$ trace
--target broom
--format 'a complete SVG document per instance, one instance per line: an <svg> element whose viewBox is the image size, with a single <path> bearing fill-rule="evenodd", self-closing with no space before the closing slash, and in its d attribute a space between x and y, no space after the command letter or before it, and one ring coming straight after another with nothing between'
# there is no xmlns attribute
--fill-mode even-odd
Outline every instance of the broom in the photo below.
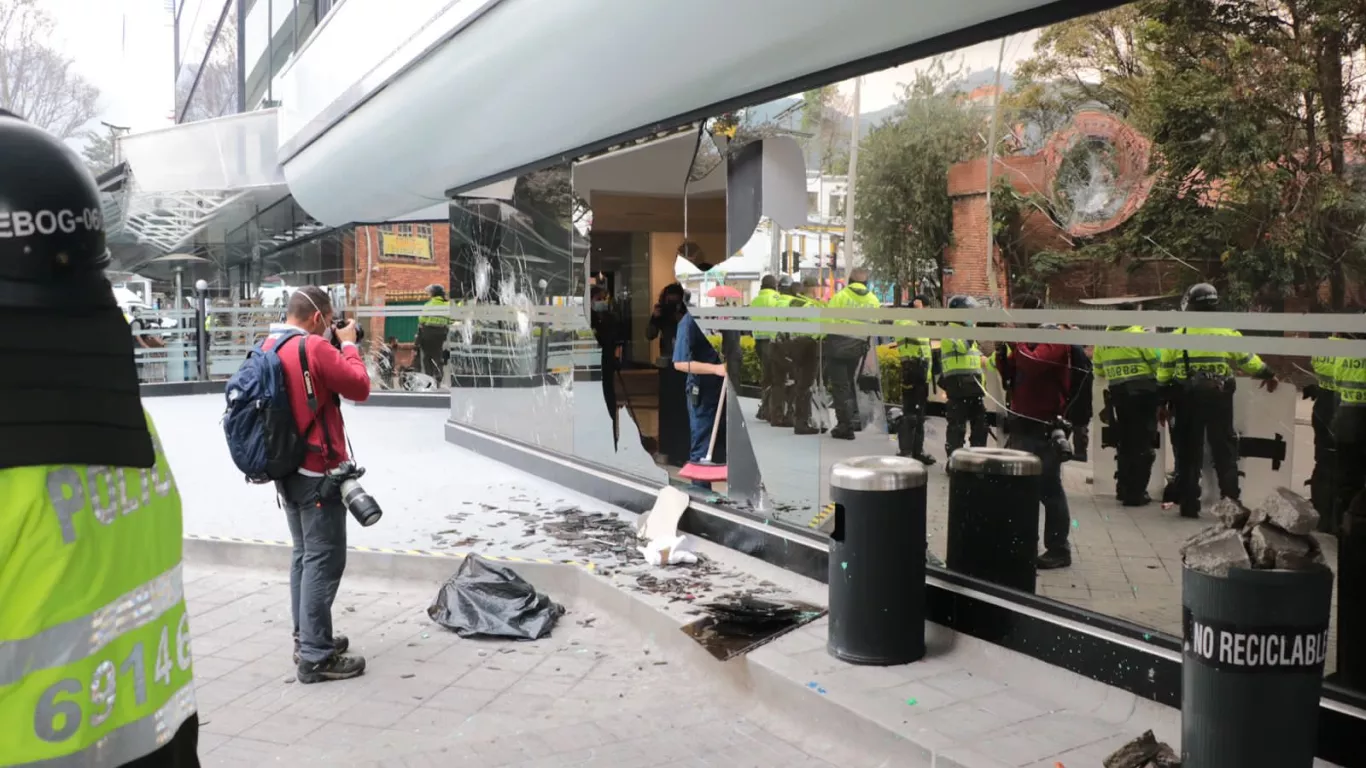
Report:
<svg viewBox="0 0 1366 768"><path fill-rule="evenodd" d="M726 390L723 382L706 458L697 462L689 461L680 471L679 475L685 479L701 482L724 482L729 477L726 464L716 463L712 460L726 401Z"/></svg>

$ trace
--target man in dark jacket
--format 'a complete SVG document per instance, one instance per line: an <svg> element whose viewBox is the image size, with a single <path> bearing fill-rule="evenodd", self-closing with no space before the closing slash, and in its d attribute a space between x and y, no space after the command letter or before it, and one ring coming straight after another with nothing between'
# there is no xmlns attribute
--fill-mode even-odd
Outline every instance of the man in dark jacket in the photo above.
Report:
<svg viewBox="0 0 1366 768"><path fill-rule="evenodd" d="M997 349L997 364L1010 398L1007 447L1032 453L1042 461L1040 498L1044 511L1044 552L1036 559L1039 570L1069 567L1071 563L1069 542L1070 512L1062 484L1063 446L1058 445L1053 436L1059 419L1066 414L1069 394L1073 391L1071 380L1071 345L1021 342Z"/></svg>

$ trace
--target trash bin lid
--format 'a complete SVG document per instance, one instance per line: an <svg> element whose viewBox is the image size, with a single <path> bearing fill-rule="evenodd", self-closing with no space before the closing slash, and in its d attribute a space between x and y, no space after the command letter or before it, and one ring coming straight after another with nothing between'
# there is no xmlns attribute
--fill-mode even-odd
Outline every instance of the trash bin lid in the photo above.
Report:
<svg viewBox="0 0 1366 768"><path fill-rule="evenodd" d="M923 487L927 484L928 477L925 467L919 462L909 458L882 455L857 457L839 461L832 467L830 481L831 487L859 491L892 491Z"/></svg>
<svg viewBox="0 0 1366 768"><path fill-rule="evenodd" d="M948 471L962 471L976 474L1014 476L1036 476L1041 474L1042 466L1041 460L1033 454L1023 451L989 447L974 447L956 450L948 461Z"/></svg>

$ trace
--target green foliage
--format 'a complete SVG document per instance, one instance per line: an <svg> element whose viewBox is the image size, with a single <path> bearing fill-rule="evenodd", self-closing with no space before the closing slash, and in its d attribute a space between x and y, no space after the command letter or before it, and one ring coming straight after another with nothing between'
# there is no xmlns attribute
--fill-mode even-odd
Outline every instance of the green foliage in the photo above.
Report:
<svg viewBox="0 0 1366 768"><path fill-rule="evenodd" d="M903 285L914 284L923 276L932 274L937 281L945 249L952 243L952 204L948 192L948 169L982 152L980 134L988 114L952 88L959 72L947 70L942 59L936 60L905 87L895 114L864 137L860 147L856 232L865 262L878 278Z"/></svg>
<svg viewBox="0 0 1366 768"><path fill-rule="evenodd" d="M1168 260L1191 282L1208 278L1224 283L1231 305L1277 309L1288 295L1317 300L1319 285L1329 284L1331 308L1342 309L1348 277L1359 275L1366 264L1360 234L1366 227L1366 190L1348 165L1348 147L1355 141L1349 116L1361 102L1353 54L1366 40L1366 7L1335 0L1228 2L1221 0L1150 0L1051 26L1040 34L1033 57L1016 69L1016 86L1008 101L1014 121L1038 125L1043 136L1062 126L1080 107L1099 105L1118 113L1153 140L1156 184L1143 208L1122 227L1104 238L1105 253ZM1075 255L1101 253L1085 243Z"/></svg>

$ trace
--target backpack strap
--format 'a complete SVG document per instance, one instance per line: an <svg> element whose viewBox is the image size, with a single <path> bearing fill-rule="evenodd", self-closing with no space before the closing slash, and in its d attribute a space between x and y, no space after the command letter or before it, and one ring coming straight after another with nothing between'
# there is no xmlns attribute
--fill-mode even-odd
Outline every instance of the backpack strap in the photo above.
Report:
<svg viewBox="0 0 1366 768"><path fill-rule="evenodd" d="M319 405L314 384L308 363L306 346L307 334L292 334L299 338L298 351L305 392L312 418L303 432L305 439L315 426L321 426L323 438L323 446L321 452L325 461L328 457L330 449L330 438L325 419L320 418Z"/></svg>

